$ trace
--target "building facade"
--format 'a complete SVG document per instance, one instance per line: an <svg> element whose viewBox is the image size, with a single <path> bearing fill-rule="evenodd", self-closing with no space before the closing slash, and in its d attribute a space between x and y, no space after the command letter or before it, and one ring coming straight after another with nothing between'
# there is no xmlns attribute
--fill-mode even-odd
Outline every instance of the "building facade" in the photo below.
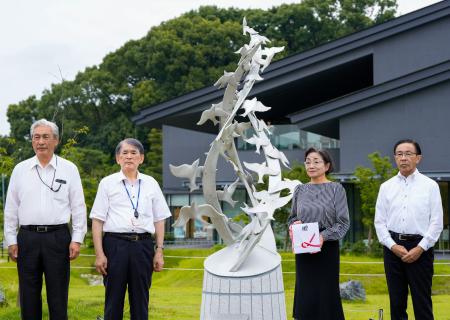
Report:
<svg viewBox="0 0 450 320"><path fill-rule="evenodd" d="M418 170L439 182L444 208L444 229L438 247L449 250L450 129L450 31L450 1L446 0L422 9L273 63L263 74L264 80L255 85L250 95L255 96L272 110L261 115L265 121L274 125L273 144L284 152L291 162L302 162L305 149L311 146L329 149L335 161L337 170L336 176L346 187L352 220L352 226L347 238L352 241L365 237L361 223L360 200L355 186L348 182L357 166L369 166L367 155L376 151L392 157L394 143L401 138L413 138L422 145L423 159ZM223 92L213 87L207 87L143 110L133 118L136 124L163 128L163 188L175 216L182 205L187 205L194 201L201 204L202 194L189 194L186 183L171 175L168 166L192 162L207 151L218 130L211 125L195 126L202 111L221 100ZM219 185L231 184L236 178L228 164L222 162L219 167L217 179ZM175 235L187 237L205 236L200 224L193 224L185 230L178 230ZM248 145L239 142L240 156L245 162L261 160ZM239 208L224 207L225 212L231 216L240 212ZM245 201L245 191L239 190L235 196L236 200Z"/></svg>

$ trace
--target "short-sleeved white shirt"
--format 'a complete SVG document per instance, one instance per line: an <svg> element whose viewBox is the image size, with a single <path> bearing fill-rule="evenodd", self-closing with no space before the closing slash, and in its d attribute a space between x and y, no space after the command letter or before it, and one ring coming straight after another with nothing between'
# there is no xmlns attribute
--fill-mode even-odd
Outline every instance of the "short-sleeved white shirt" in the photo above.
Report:
<svg viewBox="0 0 450 320"><path fill-rule="evenodd" d="M103 232L140 233L155 233L154 223L172 216L163 194L157 182L153 177L138 172L136 181L132 185L121 170L119 172L106 177L101 180L90 215L90 219L97 219L104 222L103 227ZM133 207L136 208L139 214L136 219Z"/></svg>

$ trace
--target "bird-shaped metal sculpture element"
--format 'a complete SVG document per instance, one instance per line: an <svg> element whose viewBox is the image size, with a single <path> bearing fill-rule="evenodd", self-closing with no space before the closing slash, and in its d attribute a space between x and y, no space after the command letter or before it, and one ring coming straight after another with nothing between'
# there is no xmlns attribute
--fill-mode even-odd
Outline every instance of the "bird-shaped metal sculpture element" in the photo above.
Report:
<svg viewBox="0 0 450 320"><path fill-rule="evenodd" d="M244 139L246 139L245 131L251 128L252 126L251 122L241 122L237 124L234 132L236 137L241 137Z"/></svg>
<svg viewBox="0 0 450 320"><path fill-rule="evenodd" d="M279 170L276 170L269 167L264 163L261 164L257 163L251 163L243 162L244 166L248 169L257 173L258 177L258 183L263 183L263 176L266 175L277 175L280 173Z"/></svg>
<svg viewBox="0 0 450 320"><path fill-rule="evenodd" d="M194 203L196 202L192 202L190 206L183 206L180 210L178 218L173 225L173 227L184 227L185 224L190 220L199 220L202 224L206 226L211 224L202 218L202 213L199 209L199 207Z"/></svg>
<svg viewBox="0 0 450 320"><path fill-rule="evenodd" d="M283 152L280 151L274 147L270 148L267 148L269 149L265 151L265 154L270 157L275 159L279 159L286 168L290 168L289 165L289 161Z"/></svg>
<svg viewBox="0 0 450 320"><path fill-rule="evenodd" d="M211 120L216 126L219 121L215 118L218 117L226 117L230 114L226 112L221 108L222 103L218 103L220 104L214 104L208 109L202 112L202 113L201 117L197 125L201 125L205 123L207 120Z"/></svg>
<svg viewBox="0 0 450 320"><path fill-rule="evenodd" d="M230 204L233 208L237 202L238 201L233 200L232 197L236 189L237 185L239 181L239 178L237 178L231 185L227 185L222 189L224 190L217 190L218 199L221 201L228 202L226 203Z"/></svg>
<svg viewBox="0 0 450 320"><path fill-rule="evenodd" d="M242 107L243 107L245 111L241 116L243 117L247 116L250 112L265 112L271 109L271 107L267 107L255 98L251 99L253 100L245 100Z"/></svg>
<svg viewBox="0 0 450 320"><path fill-rule="evenodd" d="M266 146L270 144L270 140L264 135L265 136L261 136L253 135L252 137L248 139L244 139L245 142L252 144L256 146L256 153L260 154L260 150L261 146Z"/></svg>
<svg viewBox="0 0 450 320"><path fill-rule="evenodd" d="M269 47L271 48L266 48L261 50L260 52L261 56L265 56L267 57L263 59L263 58L258 59L257 62L261 64L261 72L263 72L268 66L276 53L278 53L284 50L284 47Z"/></svg>
<svg viewBox="0 0 450 320"><path fill-rule="evenodd" d="M274 220L273 215L276 209L280 208L284 206L291 200L292 196L281 197L277 194L268 194L259 202L259 204L253 207L248 208L244 207L241 207L242 210L248 214L266 214L265 219L270 220Z"/></svg>
<svg viewBox="0 0 450 320"><path fill-rule="evenodd" d="M191 165L183 164L179 166L174 166L170 164L169 166L171 173L175 176L179 178L185 178L189 179L190 192L191 192L198 189L198 185L196 183L196 178L201 176L201 174L203 170L203 166L199 166L199 159L196 159Z"/></svg>
<svg viewBox="0 0 450 320"><path fill-rule="evenodd" d="M232 84L237 85L238 83L238 82L235 77L235 73L233 72L228 72L224 71L224 75L219 78L214 85L215 87L216 85L219 89L222 88L226 87L228 84Z"/></svg>

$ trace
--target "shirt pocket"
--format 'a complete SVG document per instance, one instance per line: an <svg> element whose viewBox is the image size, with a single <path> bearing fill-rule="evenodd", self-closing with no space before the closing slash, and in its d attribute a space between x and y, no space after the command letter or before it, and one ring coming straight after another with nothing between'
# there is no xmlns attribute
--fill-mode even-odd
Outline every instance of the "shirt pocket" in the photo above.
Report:
<svg viewBox="0 0 450 320"><path fill-rule="evenodd" d="M150 195L148 195L144 197L143 196L141 200L140 198L138 212L141 214L146 217L152 217L153 215L153 207L152 203L153 201L153 197Z"/></svg>
<svg viewBox="0 0 450 320"><path fill-rule="evenodd" d="M65 184L61 184L60 189L59 186L57 184L56 189L53 187L54 190L58 190L57 192L52 191L53 193L53 199L59 204L68 204L69 202L69 195L68 186Z"/></svg>

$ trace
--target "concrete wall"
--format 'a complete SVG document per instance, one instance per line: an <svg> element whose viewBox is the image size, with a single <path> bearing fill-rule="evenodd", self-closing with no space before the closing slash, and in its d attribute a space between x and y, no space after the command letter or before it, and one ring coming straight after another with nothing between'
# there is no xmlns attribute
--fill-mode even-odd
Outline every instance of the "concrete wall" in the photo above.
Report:
<svg viewBox="0 0 450 320"><path fill-rule="evenodd" d="M378 84L398 77L450 59L450 16L444 18L394 36L373 44L374 60L374 85Z"/></svg>
<svg viewBox="0 0 450 320"><path fill-rule="evenodd" d="M423 154L423 160L419 166L419 170L428 171L450 171L450 81L395 99L383 104L373 106L340 119L341 155L341 172L353 172L355 167L359 165L369 166L367 155L377 150L383 155L388 155L392 158L393 152L392 148L396 141L405 138L411 138L417 140L421 146Z"/></svg>

